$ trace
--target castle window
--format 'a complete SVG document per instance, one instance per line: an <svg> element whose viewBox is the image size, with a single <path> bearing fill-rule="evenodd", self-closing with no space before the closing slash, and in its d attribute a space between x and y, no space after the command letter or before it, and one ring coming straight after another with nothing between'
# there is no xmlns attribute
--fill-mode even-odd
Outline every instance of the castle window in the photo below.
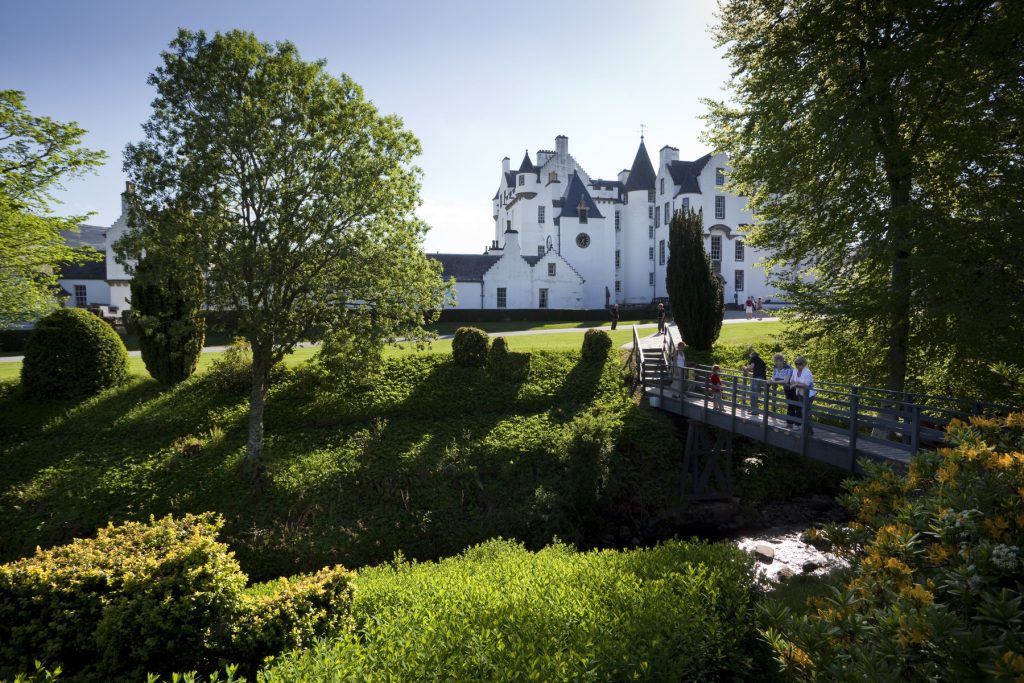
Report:
<svg viewBox="0 0 1024 683"><path fill-rule="evenodd" d="M724 185L725 180L724 175L724 169L719 167L715 171L715 183L718 187Z"/></svg>
<svg viewBox="0 0 1024 683"><path fill-rule="evenodd" d="M545 254L545 249L544 245L539 245L538 248L538 256L543 257Z"/></svg>
<svg viewBox="0 0 1024 683"><path fill-rule="evenodd" d="M621 281L617 280L615 282L615 292L617 293L621 292Z"/></svg>
<svg viewBox="0 0 1024 683"><path fill-rule="evenodd" d="M659 240L659 265L664 265L666 258L666 248L665 240Z"/></svg>
<svg viewBox="0 0 1024 683"><path fill-rule="evenodd" d="M552 262L547 264L548 268L547 267L549 277L556 277L556 263Z"/></svg>
<svg viewBox="0 0 1024 683"><path fill-rule="evenodd" d="M744 291L744 270L738 268L735 272L734 288L736 292Z"/></svg>
<svg viewBox="0 0 1024 683"><path fill-rule="evenodd" d="M578 211L579 219L579 223L588 223L588 208L579 208Z"/></svg>
<svg viewBox="0 0 1024 683"><path fill-rule="evenodd" d="M79 308L87 308L87 290L86 285L74 285L74 292L75 306Z"/></svg>
<svg viewBox="0 0 1024 683"><path fill-rule="evenodd" d="M671 218L670 210L670 206L669 202L665 202L664 207L664 211L663 215L664 223L667 227L669 225Z"/></svg>
<svg viewBox="0 0 1024 683"><path fill-rule="evenodd" d="M507 308L507 289L503 287L499 287L497 290L497 308Z"/></svg>
<svg viewBox="0 0 1024 683"><path fill-rule="evenodd" d="M660 225L661 207L655 207L654 220L654 224L656 228Z"/></svg>
<svg viewBox="0 0 1024 683"><path fill-rule="evenodd" d="M653 218L654 210L654 209L653 205L649 205L649 218Z"/></svg>
<svg viewBox="0 0 1024 683"><path fill-rule="evenodd" d="M511 231L511 219L507 219L506 223L506 227L508 231Z"/></svg>
<svg viewBox="0 0 1024 683"><path fill-rule="evenodd" d="M616 269L621 268L621 254L620 250L616 250L615 253L615 265Z"/></svg>
<svg viewBox="0 0 1024 683"><path fill-rule="evenodd" d="M518 176L518 185L522 187L525 183L525 174L522 174Z"/></svg>
<svg viewBox="0 0 1024 683"><path fill-rule="evenodd" d="M665 191L665 180L663 176L660 180L660 194L664 195Z"/></svg>
<svg viewBox="0 0 1024 683"><path fill-rule="evenodd" d="M538 224L545 224L545 206L538 206Z"/></svg>
<svg viewBox="0 0 1024 683"><path fill-rule="evenodd" d="M653 247L649 247L649 260L654 260L654 247L652 246Z"/></svg>
<svg viewBox="0 0 1024 683"><path fill-rule="evenodd" d="M614 223L615 231L621 231L620 218L620 211L616 210L615 215Z"/></svg>
<svg viewBox="0 0 1024 683"><path fill-rule="evenodd" d="M722 237L718 235L711 236L710 258L714 262L721 262L722 256Z"/></svg>
<svg viewBox="0 0 1024 683"><path fill-rule="evenodd" d="M549 171L548 182L550 183L559 181L558 180L557 172L553 171Z"/></svg>
<svg viewBox="0 0 1024 683"><path fill-rule="evenodd" d="M548 308L548 288L541 288L539 291L539 300L538 307L544 309Z"/></svg>
<svg viewBox="0 0 1024 683"><path fill-rule="evenodd" d="M654 203L655 201L655 190L651 188L648 192L648 202L650 203Z"/></svg>
<svg viewBox="0 0 1024 683"><path fill-rule="evenodd" d="M679 209L685 213L689 213L689 198L683 198L681 201L681 209Z"/></svg>
<svg viewBox="0 0 1024 683"><path fill-rule="evenodd" d="M720 220L725 218L725 196L715 196L715 217Z"/></svg>
<svg viewBox="0 0 1024 683"><path fill-rule="evenodd" d="M736 240L735 247L735 261L739 262L743 262L745 255L745 246L743 240Z"/></svg>
<svg viewBox="0 0 1024 683"><path fill-rule="evenodd" d="M649 274L649 285L652 286L655 284L655 275L652 271Z"/></svg>
<svg viewBox="0 0 1024 683"><path fill-rule="evenodd" d="M649 226L649 239L654 239L655 235L654 234L654 226Z"/></svg>

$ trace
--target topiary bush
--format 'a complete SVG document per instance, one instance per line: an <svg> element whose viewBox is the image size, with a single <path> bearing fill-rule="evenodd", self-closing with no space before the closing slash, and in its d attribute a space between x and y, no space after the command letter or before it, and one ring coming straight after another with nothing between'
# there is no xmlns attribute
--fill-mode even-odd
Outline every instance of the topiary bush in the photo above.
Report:
<svg viewBox="0 0 1024 683"><path fill-rule="evenodd" d="M584 361L595 363L603 363L607 358L612 345L612 341L610 336L605 330L590 329L585 332L581 354Z"/></svg>
<svg viewBox="0 0 1024 683"><path fill-rule="evenodd" d="M55 311L40 320L26 343L21 374L21 383L27 395L36 398L74 398L91 395L125 381L128 375L127 351L122 341L112 327L94 314L84 309L68 308Z"/></svg>
<svg viewBox="0 0 1024 683"><path fill-rule="evenodd" d="M495 377L506 382L524 382L529 373L531 354L510 352L505 337L497 337L492 344L487 359L488 368Z"/></svg>
<svg viewBox="0 0 1024 683"><path fill-rule="evenodd" d="M452 353L455 364L464 367L483 367L487 364L489 339L487 333L480 329L471 327L461 327L456 330L452 344Z"/></svg>
<svg viewBox="0 0 1024 683"><path fill-rule="evenodd" d="M948 428L947 439L954 447L915 455L906 474L897 474L883 465L865 464L867 476L847 482L844 502L856 516L849 526L829 525L816 535L854 559L850 579L830 596L812 598L803 614L777 606L765 611L766 634L792 680L929 681L1020 680L1024 673L1024 585L1024 412L997 419L973 418L967 424L955 421Z"/></svg>

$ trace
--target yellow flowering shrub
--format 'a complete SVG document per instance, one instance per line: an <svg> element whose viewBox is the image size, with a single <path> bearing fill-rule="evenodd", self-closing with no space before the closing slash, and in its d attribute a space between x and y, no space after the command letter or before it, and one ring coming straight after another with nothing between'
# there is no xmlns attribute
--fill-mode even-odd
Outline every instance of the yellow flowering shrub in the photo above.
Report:
<svg viewBox="0 0 1024 683"><path fill-rule="evenodd" d="M887 681L1000 680L1024 682L1024 412L1001 418L976 418L952 423L946 432L951 447L915 455L905 475L880 465L866 465L867 476L847 482L843 502L852 512L856 521L844 527L833 525L817 532L853 560L853 577L826 597L812 598L805 613L797 614L777 604L764 609L765 632L782 667L797 680Z"/></svg>

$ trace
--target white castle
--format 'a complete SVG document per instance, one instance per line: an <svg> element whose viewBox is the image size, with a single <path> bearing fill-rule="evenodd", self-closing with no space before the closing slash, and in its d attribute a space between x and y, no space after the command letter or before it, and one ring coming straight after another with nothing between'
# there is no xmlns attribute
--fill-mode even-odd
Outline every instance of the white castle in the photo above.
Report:
<svg viewBox="0 0 1024 683"><path fill-rule="evenodd" d="M562 134L555 138L555 150L537 150L535 164L527 151L517 171L511 169L509 157L503 159L498 191L493 198L494 239L484 254L432 254L443 265L445 277L455 277L458 308L517 308L600 309L611 303L643 304L667 297L665 278L669 249L668 225L675 211L703 210L706 246L714 267L724 281L726 303L742 302L747 296L770 297L765 271L755 265L763 255L745 245L745 235L753 219L745 199L722 190L729 167L725 154L708 154L694 161L679 161L678 149L666 145L660 150L657 171L652 164L642 137L631 167L620 172L615 180L593 179L568 151L568 138Z"/></svg>
<svg viewBox="0 0 1024 683"><path fill-rule="evenodd" d="M703 210L706 248L724 282L726 303L742 302L748 296L770 298L765 271L756 265L763 255L745 245L745 236L752 219L745 199L722 190L729 167L725 154L708 154L694 161L679 161L677 149L666 145L660 151L657 171L653 166L642 138L631 168L622 170L615 180L593 179L568 152L568 138L562 134L555 139L555 150L538 150L536 165L527 151L518 169L512 171L509 158L503 159L499 187L491 202L495 237L484 254L431 254L443 265L445 278L455 277L458 308L507 308L600 309L610 303L643 304L667 297L665 275L669 251L668 223L676 210ZM74 246L90 246L103 253L103 261L62 268L61 283L68 306L97 306L114 315L130 307L130 275L115 261L112 245L127 229L127 211L123 200L121 216L109 227L82 225L79 232L64 235ZM134 192L129 182L125 194Z"/></svg>

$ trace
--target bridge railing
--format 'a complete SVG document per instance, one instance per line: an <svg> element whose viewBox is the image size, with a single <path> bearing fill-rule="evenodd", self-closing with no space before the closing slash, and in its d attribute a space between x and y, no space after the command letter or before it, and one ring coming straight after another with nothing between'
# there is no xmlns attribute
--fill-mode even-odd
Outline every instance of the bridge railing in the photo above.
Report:
<svg viewBox="0 0 1024 683"><path fill-rule="evenodd" d="M714 393L719 393L722 409L735 415L753 409L757 411L765 432L772 426L782 426L777 422L770 425L770 417L793 425L800 434L808 435L816 428L848 436L852 456L856 452L858 441L877 443L914 453L923 446L935 446L944 443L945 429L952 419L966 419L975 414L1006 413L1015 409L1011 406L911 393L901 393L877 388L829 382L815 382L816 395L812 398L805 395L788 400L781 385L753 379L741 371L720 369L721 392L713 392L710 380L712 368L706 365L689 366L689 389L702 397L703 411L716 409Z"/></svg>

